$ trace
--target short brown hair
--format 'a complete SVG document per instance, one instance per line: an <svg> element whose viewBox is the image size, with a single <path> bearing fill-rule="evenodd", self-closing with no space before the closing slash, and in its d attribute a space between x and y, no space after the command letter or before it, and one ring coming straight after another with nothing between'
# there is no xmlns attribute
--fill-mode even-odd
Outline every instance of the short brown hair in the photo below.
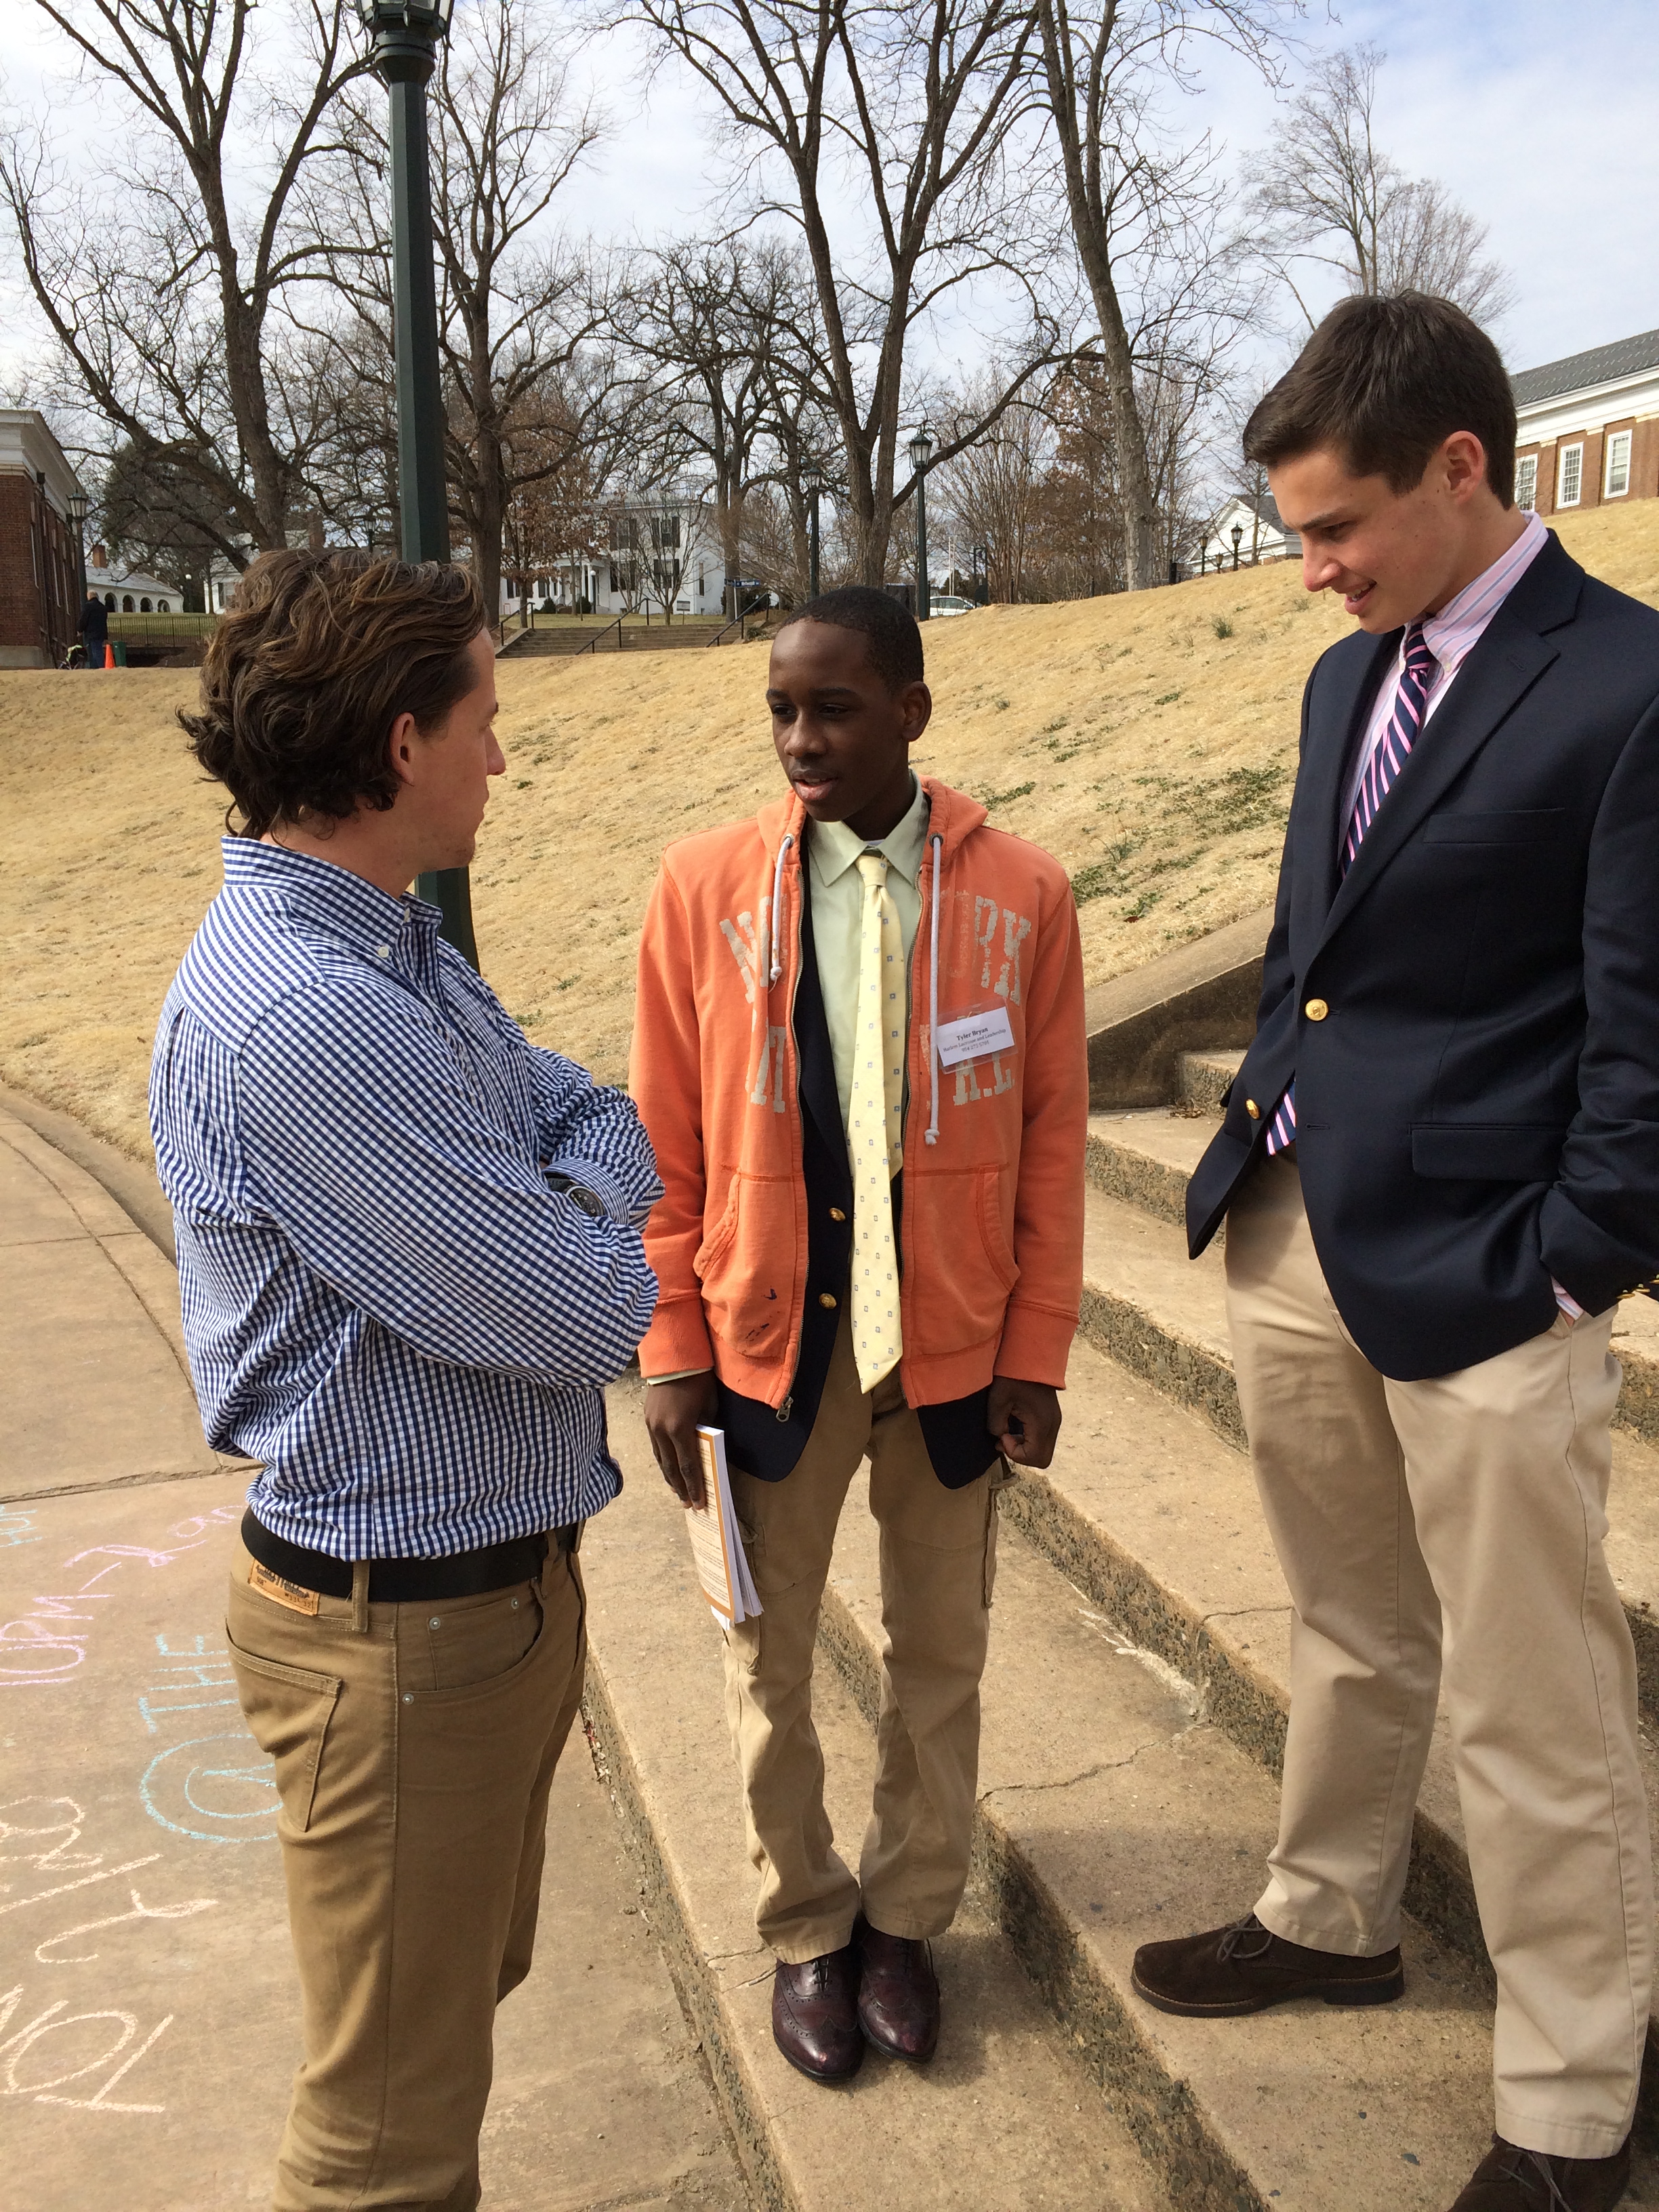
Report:
<svg viewBox="0 0 1659 2212"><path fill-rule="evenodd" d="M1493 341L1464 313L1448 300L1406 290L1391 296L1350 296L1327 314L1288 373L1267 392L1246 423L1243 446L1247 459L1267 467L1320 447L1335 451L1353 476L1382 475L1397 493L1418 485L1436 448L1457 430L1477 435L1485 451L1487 483L1505 508L1513 502L1516 417L1510 383Z"/></svg>
<svg viewBox="0 0 1659 2212"><path fill-rule="evenodd" d="M409 712L423 734L439 726L474 681L466 650L486 624L478 583L467 568L438 562L410 563L344 550L284 550L262 555L248 568L209 645L204 665L200 712L179 714L200 765L229 789L241 835L260 837L276 823L308 817L345 820L363 805L384 812L392 805L399 787L386 759L389 732L398 716Z"/></svg>

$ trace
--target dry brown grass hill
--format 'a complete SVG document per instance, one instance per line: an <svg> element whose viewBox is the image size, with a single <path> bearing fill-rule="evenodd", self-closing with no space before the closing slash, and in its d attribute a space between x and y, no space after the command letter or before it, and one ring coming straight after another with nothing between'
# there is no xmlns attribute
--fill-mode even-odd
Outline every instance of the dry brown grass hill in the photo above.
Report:
<svg viewBox="0 0 1659 2212"><path fill-rule="evenodd" d="M927 647L937 708L918 763L985 799L995 822L1053 850L1073 876L1091 984L1111 977L1269 901L1294 763L1300 690L1312 659L1348 627L1339 604L1309 599L1293 566L1213 576L1155 594L982 612L930 626ZM217 884L221 797L197 777L173 717L195 676L161 671L93 676L18 672L0 676L0 909L8 947L0 1079L73 1114L137 1157L148 1152L143 1087L155 1016L176 963ZM477 930L484 972L532 1036L620 1080L625 1068L637 923L662 845L753 808L781 788L763 702L767 650L757 644L691 653L501 664L497 674L508 772L495 790L473 877ZM1659 606L1659 501L1565 518L1562 539L1594 574Z"/></svg>

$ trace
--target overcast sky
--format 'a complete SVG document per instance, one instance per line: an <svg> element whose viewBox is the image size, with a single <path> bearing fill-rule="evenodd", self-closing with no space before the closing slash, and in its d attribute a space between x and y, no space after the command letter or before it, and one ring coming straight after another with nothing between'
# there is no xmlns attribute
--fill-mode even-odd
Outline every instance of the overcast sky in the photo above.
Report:
<svg viewBox="0 0 1659 2212"><path fill-rule="evenodd" d="M1372 39L1389 52L1380 91L1380 142L1410 173L1440 179L1491 228L1491 246L1515 275L1517 302L1497 333L1512 368L1522 368L1659 325L1659 264L1651 234L1659 195L1659 62L1650 0L1344 0L1338 22L1311 0L1307 36L1322 47ZM690 233L720 215L707 108L670 72L642 92L622 43L590 41L585 52L618 125L610 149L569 190L565 222L617 240ZM1203 92L1171 112L1174 121L1212 131L1239 160L1272 138L1280 117L1271 93L1240 65L1211 63ZM33 9L9 0L3 99L13 114L42 108L49 97L52 36ZM0 337L0 374L15 374L28 348L25 323L11 313ZM15 251L0 240L0 288L15 302ZM83 127L60 105L57 112L80 143Z"/></svg>
<svg viewBox="0 0 1659 2212"><path fill-rule="evenodd" d="M1379 96L1380 142L1410 173L1440 179L1491 228L1491 246L1516 277L1517 303L1497 333L1512 368L1529 367L1659 325L1659 264L1652 234L1659 198L1659 53L1650 0L1346 0L1335 21L1311 0L1304 32L1310 44L1326 48L1372 40L1388 53ZM644 119L627 125L583 191L597 224L658 236L696 210L697 181L710 170L707 111L684 83L665 74L655 79ZM1171 108L1171 120L1212 131L1240 157L1272 140L1283 112L1254 73L1224 58L1207 63L1203 93ZM641 114L636 94L613 82L609 98L619 116Z"/></svg>

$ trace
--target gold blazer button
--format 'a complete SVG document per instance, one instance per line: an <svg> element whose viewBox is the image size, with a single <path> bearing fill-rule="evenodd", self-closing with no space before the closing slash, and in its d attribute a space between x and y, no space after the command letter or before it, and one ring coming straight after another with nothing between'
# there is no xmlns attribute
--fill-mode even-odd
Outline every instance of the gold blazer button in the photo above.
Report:
<svg viewBox="0 0 1659 2212"><path fill-rule="evenodd" d="M839 1224L846 1222L847 1215L843 1210L836 1206L830 1206L829 1212L830 1219Z"/></svg>
<svg viewBox="0 0 1659 2212"><path fill-rule="evenodd" d="M1308 1019L1316 1022L1324 1020L1329 1012L1328 1003L1323 1000L1316 997L1309 1000L1304 1006L1304 1014Z"/></svg>
<svg viewBox="0 0 1659 2212"><path fill-rule="evenodd" d="M1252 1121L1260 1120L1261 1110L1258 1103L1253 1099L1246 1099L1245 1105L1247 1114Z"/></svg>
<svg viewBox="0 0 1659 2212"><path fill-rule="evenodd" d="M837 1304L837 1300L835 1295L826 1291L819 1294L819 1304L825 1309L834 1309Z"/></svg>

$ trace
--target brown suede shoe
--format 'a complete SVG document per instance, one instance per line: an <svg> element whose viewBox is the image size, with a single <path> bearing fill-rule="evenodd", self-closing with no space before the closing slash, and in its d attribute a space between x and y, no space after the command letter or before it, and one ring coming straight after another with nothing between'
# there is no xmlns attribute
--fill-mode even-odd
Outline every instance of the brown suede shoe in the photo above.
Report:
<svg viewBox="0 0 1659 2212"><path fill-rule="evenodd" d="M775 1972L772 2010L773 2033L778 2049L793 2067L811 2078L829 2083L849 2080L860 2066L865 2048L858 2029L858 1962L851 1946L797 1965L778 1960Z"/></svg>
<svg viewBox="0 0 1659 2212"><path fill-rule="evenodd" d="M926 2063L935 2053L939 2027L939 1991L928 1945L924 1940L894 1937L874 1929L860 1916L854 1927L852 1943L859 1961L858 2021L865 2036L874 2047L890 2056L916 2063Z"/></svg>
<svg viewBox="0 0 1659 2212"><path fill-rule="evenodd" d="M1599 2159L1577 2159L1521 2149L1494 2135L1492 2146L1455 2202L1451 2212L1608 2212L1625 2197L1630 2174L1629 2140L1613 2155Z"/></svg>
<svg viewBox="0 0 1659 2212"><path fill-rule="evenodd" d="M1132 1980L1135 1991L1162 2011L1183 2015L1227 2017L1246 2015L1298 1997L1319 1997L1333 2006L1361 2007L1392 2002L1403 1993L1404 1979L1399 1948L1366 1959L1298 1946L1270 1933L1251 1912L1227 1928L1141 1947L1134 1956Z"/></svg>

